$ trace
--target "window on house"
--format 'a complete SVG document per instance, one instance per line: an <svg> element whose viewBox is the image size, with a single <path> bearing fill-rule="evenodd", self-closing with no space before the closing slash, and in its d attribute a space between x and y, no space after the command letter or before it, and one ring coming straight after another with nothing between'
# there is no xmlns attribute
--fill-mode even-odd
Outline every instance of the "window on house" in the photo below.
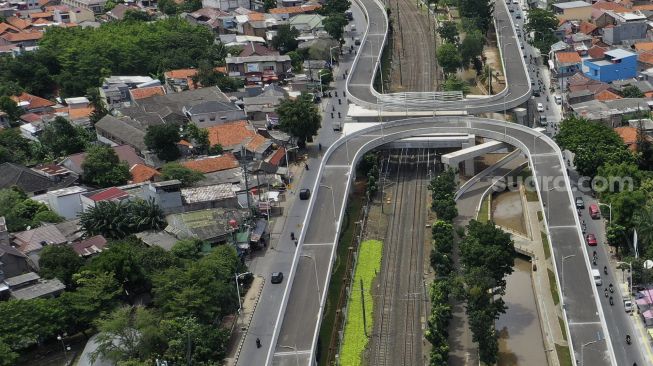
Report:
<svg viewBox="0 0 653 366"><path fill-rule="evenodd" d="M199 119L200 124L201 122L205 122L205 120L206 119L203 118Z"/></svg>

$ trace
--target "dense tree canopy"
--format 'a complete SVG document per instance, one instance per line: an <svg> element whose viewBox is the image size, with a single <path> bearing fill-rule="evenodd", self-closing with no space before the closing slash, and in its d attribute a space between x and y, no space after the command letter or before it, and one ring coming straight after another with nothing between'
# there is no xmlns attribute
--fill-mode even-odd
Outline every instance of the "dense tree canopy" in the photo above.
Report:
<svg viewBox="0 0 653 366"><path fill-rule="evenodd" d="M631 85L624 88L621 93L624 98L641 98L645 97L644 93L636 86L635 85Z"/></svg>
<svg viewBox="0 0 653 366"><path fill-rule="evenodd" d="M321 116L316 106L308 98L301 96L294 100L288 99L283 100L276 111L279 116L280 124L278 128L296 138L299 144L303 144L309 139L316 135L321 125Z"/></svg>
<svg viewBox="0 0 653 366"><path fill-rule="evenodd" d="M101 145L94 146L87 150L86 157L82 165L83 173L83 179L90 184L99 187L108 187L126 184L131 177L128 166L125 162L121 162L113 149L107 146Z"/></svg>
<svg viewBox="0 0 653 366"><path fill-rule="evenodd" d="M5 217L8 230L12 232L25 230L29 226L33 228L40 226L45 222L54 223L62 222L62 218L57 215L53 212L44 204L28 198L24 193L17 189L4 189L0 191L0 215Z"/></svg>
<svg viewBox="0 0 653 366"><path fill-rule="evenodd" d="M464 65L469 65L475 59L481 56L483 51L484 43L485 40L483 34L479 31L474 29L467 32L465 37L460 45L460 50L462 61Z"/></svg>
<svg viewBox="0 0 653 366"><path fill-rule="evenodd" d="M51 28L39 43L39 49L34 52L24 53L15 58L7 57L0 57L0 84L6 81L17 81L19 86L31 93L41 96L51 96L58 84L63 97L84 95L88 87L98 87L102 78L111 75L144 75L159 74L167 70L178 68L197 67L200 60L214 60L222 63L226 55L221 47L214 45L214 37L207 28L194 26L182 19L171 18L154 22L108 22L97 28Z"/></svg>
<svg viewBox="0 0 653 366"><path fill-rule="evenodd" d="M156 153L159 158L165 161L172 161L178 159L181 155L179 150L177 144L181 139L178 126L173 124L163 124L159 125L153 125L148 128L144 140L146 147Z"/></svg>
<svg viewBox="0 0 653 366"><path fill-rule="evenodd" d="M459 43L459 34L456 22L452 21L445 21L440 23L440 25L437 30L440 36L444 42L455 44Z"/></svg>
<svg viewBox="0 0 653 366"><path fill-rule="evenodd" d="M558 18L556 17L554 13L546 9L534 8L529 11L528 21L524 28L528 32L534 32L534 36L531 41L534 47L539 49L542 55L548 55L551 45L558 41L554 33L558 26L559 22Z"/></svg>
<svg viewBox="0 0 653 366"><path fill-rule="evenodd" d="M80 215L80 223L87 235L96 235L100 234L107 238L120 239L132 234L142 231L149 230L159 230L163 228L165 224L163 213L156 203L152 201L138 200L133 201L104 201L98 202L96 206L90 208Z"/></svg>
<svg viewBox="0 0 653 366"><path fill-rule="evenodd" d="M32 143L23 137L18 128L11 128L9 129L4 129L0 130L0 163L9 162L24 164L31 160L33 157Z"/></svg>
<svg viewBox="0 0 653 366"><path fill-rule="evenodd" d="M459 7L461 16L472 20L476 27L483 32L487 32L492 21L493 6L493 2L486 0L459 0Z"/></svg>
<svg viewBox="0 0 653 366"><path fill-rule="evenodd" d="M454 73L462 64L462 57L457 48L455 44L449 43L444 43L438 47L436 54L439 65L443 68L443 71L447 74Z"/></svg>
<svg viewBox="0 0 653 366"><path fill-rule="evenodd" d="M336 13L328 16L323 20L323 25L325 30L333 39L338 41L343 42L344 29L348 22L343 13Z"/></svg>
<svg viewBox="0 0 653 366"><path fill-rule="evenodd" d="M47 124L39 137L39 140L45 149L52 157L56 158L84 151L87 144L93 140L95 135L80 127L73 126L68 120L62 117L56 117L53 121Z"/></svg>
<svg viewBox="0 0 653 366"><path fill-rule="evenodd" d="M45 278L56 278L62 281L67 287L71 287L73 284L73 275L79 271L83 264L83 260L70 246L64 245L48 245L41 251L39 261L40 275Z"/></svg>
<svg viewBox="0 0 653 366"><path fill-rule="evenodd" d="M297 29L286 24L280 26L277 30L277 34L273 37L271 41L271 45L281 53L284 54L288 52L295 51L297 48L299 43L297 39L300 33Z"/></svg>
<svg viewBox="0 0 653 366"><path fill-rule="evenodd" d="M187 187L203 179L204 175L200 172L190 169L178 163L167 163L162 167L161 172L163 180L172 180L176 179L181 181L183 186Z"/></svg>

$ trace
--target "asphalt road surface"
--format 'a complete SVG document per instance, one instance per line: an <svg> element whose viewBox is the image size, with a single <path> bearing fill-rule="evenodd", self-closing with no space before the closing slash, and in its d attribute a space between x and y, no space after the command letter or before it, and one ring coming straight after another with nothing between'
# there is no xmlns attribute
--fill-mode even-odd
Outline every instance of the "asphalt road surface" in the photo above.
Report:
<svg viewBox="0 0 653 366"><path fill-rule="evenodd" d="M586 365L611 365L611 343L604 340L609 337L602 321L602 310L597 307L596 298L598 294L590 276L586 248L579 230L579 223L569 187L563 182L566 172L555 143L545 136L523 126L485 119L466 117L438 117L434 118L423 118L392 122L351 133L334 144L325 155L325 161L319 172L320 179L314 187L312 199L309 204L305 230L300 239L300 247L295 255L294 273L290 273L288 281L293 281L287 299L287 305L281 308L277 325L279 331L275 349L270 350L268 361L275 365L308 365L313 356L311 352L317 341L321 309L318 299L323 299L324 285L327 281L339 231L339 221L343 214L349 187L351 163L373 148L389 141L430 132L473 133L479 136L504 141L516 146L529 154L534 175L544 182L555 179L562 179L563 184L550 191L550 185L542 184L541 190L548 203L548 220L558 273L561 269L561 257L575 255L565 261L563 285L572 343L578 358L582 354ZM322 295L316 294L316 286ZM337 215L332 211L335 206Z"/></svg>

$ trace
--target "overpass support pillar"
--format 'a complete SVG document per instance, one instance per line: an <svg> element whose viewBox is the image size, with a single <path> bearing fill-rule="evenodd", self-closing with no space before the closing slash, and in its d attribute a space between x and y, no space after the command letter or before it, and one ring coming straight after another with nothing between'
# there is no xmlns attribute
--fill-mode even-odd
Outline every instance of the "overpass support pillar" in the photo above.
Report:
<svg viewBox="0 0 653 366"><path fill-rule="evenodd" d="M474 176L475 171L474 166L474 159L472 158L473 159L468 159L463 162L464 175L470 177ZM475 146L475 135L471 134L468 137L467 142L463 143L462 146L463 149Z"/></svg>

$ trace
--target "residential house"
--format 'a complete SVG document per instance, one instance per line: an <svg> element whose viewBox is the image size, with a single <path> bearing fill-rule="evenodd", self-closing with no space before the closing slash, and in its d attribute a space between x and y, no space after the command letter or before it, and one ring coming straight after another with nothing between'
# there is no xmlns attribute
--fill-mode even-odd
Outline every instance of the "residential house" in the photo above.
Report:
<svg viewBox="0 0 653 366"><path fill-rule="evenodd" d="M223 243L233 243L235 234L240 226L246 224L250 217L250 211L247 209L235 209L213 208L215 209L202 210L170 215L166 217L168 224L165 231L173 235L181 240L192 238L196 238L207 242L212 245Z"/></svg>
<svg viewBox="0 0 653 366"><path fill-rule="evenodd" d="M279 52L268 48L264 45L260 43L254 42L250 42L244 46L238 57L262 56L279 55Z"/></svg>
<svg viewBox="0 0 653 366"><path fill-rule="evenodd" d="M139 156L137 151L131 145L120 145L112 147L112 149L120 160L126 162L129 167L136 165L144 165L145 163L143 159ZM87 155L85 152L81 153L70 155L63 160L60 164L76 174L81 175L83 174L83 164Z"/></svg>
<svg viewBox="0 0 653 366"><path fill-rule="evenodd" d="M66 187L74 183L76 179L69 179L61 180L54 178L50 178L40 172L13 163L5 162L0 165L0 189L12 188L14 186L19 188L29 196L33 196L47 192L49 190L57 189Z"/></svg>
<svg viewBox="0 0 653 366"><path fill-rule="evenodd" d="M121 107L125 105L129 105L130 99L129 90L142 87L161 85L159 81L155 80L148 76L112 76L105 79L99 90L101 98L108 108L114 108Z"/></svg>
<svg viewBox="0 0 653 366"><path fill-rule="evenodd" d="M325 17L317 14L301 14L293 17L289 19L288 24L292 27L298 30L302 33L313 33L325 29L322 23Z"/></svg>
<svg viewBox="0 0 653 366"><path fill-rule="evenodd" d="M588 68L584 75L595 80L608 83L617 80L632 78L637 75L637 54L632 52L620 49L613 49L604 53L604 58L596 60L590 59L584 61L584 66Z"/></svg>
<svg viewBox="0 0 653 366"><path fill-rule="evenodd" d="M202 8L214 8L219 9L226 12L232 10L239 8L251 9L252 5L250 0L202 0Z"/></svg>
<svg viewBox="0 0 653 366"><path fill-rule="evenodd" d="M91 11L95 14L98 15L103 13L107 0L61 0L62 4L70 6L72 8L78 8L85 9Z"/></svg>
<svg viewBox="0 0 653 366"><path fill-rule="evenodd" d="M143 199L147 201L152 200L157 204L164 213L179 212L183 207L181 192L181 182L178 180L167 180L169 181L153 182L149 182L141 185L139 195Z"/></svg>
<svg viewBox="0 0 653 366"><path fill-rule="evenodd" d="M38 41L43 37L43 33L39 31L33 30L35 31L15 33L8 32L0 36L0 46L5 45L10 46L10 45L23 47L32 47L36 46Z"/></svg>
<svg viewBox="0 0 653 366"><path fill-rule="evenodd" d="M273 14L284 15L288 17L300 14L310 14L314 13L321 8L321 4L305 4L297 6L287 6L270 9L269 13Z"/></svg>
<svg viewBox="0 0 653 366"><path fill-rule="evenodd" d="M602 40L609 45L617 45L627 41L630 42L642 40L647 38L648 21L644 15L638 12L620 13L608 12L614 20L611 26L606 26L601 29Z"/></svg>
<svg viewBox="0 0 653 366"><path fill-rule="evenodd" d="M622 126L613 129L618 134L625 144L631 151L636 152L637 150L638 136L638 130L636 127L626 126ZM650 141L650 137L645 135L644 137Z"/></svg>
<svg viewBox="0 0 653 366"><path fill-rule="evenodd" d="M146 231L138 233L134 235L145 244L152 247L157 246L167 251L170 251L174 245L179 241L177 238L165 231Z"/></svg>
<svg viewBox="0 0 653 366"><path fill-rule="evenodd" d="M80 24L84 22L95 22L95 16L94 11L82 8L76 7L70 9L67 14L62 11L60 12L57 10L54 11L55 15L55 21L62 23ZM70 21L65 21L66 17ZM61 21L57 20L60 17Z"/></svg>
<svg viewBox="0 0 653 366"><path fill-rule="evenodd" d="M580 55L574 51L568 52L558 52L555 54L554 63L555 68L554 70L558 76L558 77L562 77L572 75L580 71L582 61Z"/></svg>
<svg viewBox="0 0 653 366"><path fill-rule="evenodd" d="M159 85L155 85L157 86L153 86L131 89L129 91L130 99L132 103L136 103L137 101L155 96L161 96L166 94L166 91L163 86Z"/></svg>
<svg viewBox="0 0 653 366"><path fill-rule="evenodd" d="M235 23L229 13L216 8L204 7L193 12L186 14L186 20L193 24L200 25L208 28L216 35L226 32L231 28L235 27Z"/></svg>
<svg viewBox="0 0 653 366"><path fill-rule="evenodd" d="M0 243L0 282L6 278L11 278L31 271L32 269L29 264L27 256L15 248L5 243Z"/></svg>
<svg viewBox="0 0 653 366"><path fill-rule="evenodd" d="M77 218L83 211L83 207L81 197L83 194L88 192L88 189L78 186L69 187L47 192L43 198L50 209L59 215L69 220Z"/></svg>
<svg viewBox="0 0 653 366"><path fill-rule="evenodd" d="M28 300L38 298L51 298L59 296L65 290L65 285L58 279L41 279L39 275L33 272L29 272L21 275L9 278L5 278L4 283L6 287L1 289L9 292L12 298L20 300Z"/></svg>
<svg viewBox="0 0 653 366"><path fill-rule="evenodd" d="M159 178L161 174L155 169L146 165L142 164L134 164L130 169L130 171L132 178L129 183L135 183L152 182Z"/></svg>
<svg viewBox="0 0 653 366"><path fill-rule="evenodd" d="M67 238L63 235L56 225L46 224L36 228L15 233L12 242L12 246L25 255L29 257L31 263L38 271L38 262L40 257L40 253L43 248L48 245L63 245L68 242Z"/></svg>
<svg viewBox="0 0 653 366"><path fill-rule="evenodd" d="M53 106L55 106L55 103L43 98L36 96L24 92L20 95L16 96L11 96L11 99L27 112L36 113L51 111Z"/></svg>
<svg viewBox="0 0 653 366"><path fill-rule="evenodd" d="M171 70L164 73L165 83L166 88L168 92L179 92L187 90L192 90L201 87L193 81L193 77L197 74L197 69L192 68L190 69L183 69ZM226 74L226 67L216 67L214 70L221 73Z"/></svg>
<svg viewBox="0 0 653 366"><path fill-rule="evenodd" d="M107 17L111 20L115 20L118 21L123 20L127 11L131 9L133 11L140 11L140 9L136 7L132 7L122 3L119 3L114 6L114 8L107 12L106 13Z"/></svg>
<svg viewBox="0 0 653 366"><path fill-rule="evenodd" d="M292 69L291 58L287 55L269 55L267 56L231 57L226 57L227 69L230 76L243 77L248 84L261 83L259 82L268 83L273 82L285 78L286 74Z"/></svg>
<svg viewBox="0 0 653 366"><path fill-rule="evenodd" d="M74 251L81 257L87 258L102 252L106 248L107 240L101 235L96 235L83 240L72 244L71 246Z"/></svg>
<svg viewBox="0 0 653 366"><path fill-rule="evenodd" d="M207 157L186 161L181 163L185 167L204 174L216 172L225 170L230 169L238 168L240 165L238 161L233 154L224 154L219 156Z"/></svg>
<svg viewBox="0 0 653 366"><path fill-rule="evenodd" d="M652 82L647 80L629 79L623 80L616 80L612 83L611 88L620 93L622 93L625 88L631 86L635 87L645 94L649 94L653 92L653 86Z"/></svg>
<svg viewBox="0 0 653 366"><path fill-rule="evenodd" d="M272 141L258 134L253 126L248 121L238 121L208 128L210 146L218 144L222 146L225 151L230 151L239 156L243 147L247 154L257 159L263 159L272 152Z"/></svg>
<svg viewBox="0 0 653 366"><path fill-rule="evenodd" d="M214 185L188 188L182 188L181 191L186 212L220 207L225 208L239 208L239 205L236 192L241 189L237 186L230 184L222 184L218 185Z"/></svg>
<svg viewBox="0 0 653 366"><path fill-rule="evenodd" d="M121 145L128 145L134 149L137 154L143 156L147 148L144 141L146 131L150 124L144 124L129 117L115 117L110 115L106 115L95 124L96 133L98 141L108 144L113 147Z"/></svg>
<svg viewBox="0 0 653 366"><path fill-rule="evenodd" d="M264 88L254 87L261 91L250 97L243 97L243 103L244 109L248 119L258 121L265 120L267 115L275 112L276 108L280 105L281 101L288 97L288 92L282 88L275 84L268 84Z"/></svg>
<svg viewBox="0 0 653 366"><path fill-rule="evenodd" d="M93 207L96 207L98 202L120 202L125 200L129 201L133 198L130 194L120 188L114 187L107 188L98 190L84 193L80 195L82 206L82 210L85 211Z"/></svg>
<svg viewBox="0 0 653 366"><path fill-rule="evenodd" d="M609 90L604 90L598 93L593 98L599 101L606 101L610 100L621 99L622 97L608 89Z"/></svg>
<svg viewBox="0 0 653 366"><path fill-rule="evenodd" d="M582 1L571 1L567 2L557 3L552 5L552 9L556 16L561 20L587 20L591 18L592 12L592 6L590 3Z"/></svg>

